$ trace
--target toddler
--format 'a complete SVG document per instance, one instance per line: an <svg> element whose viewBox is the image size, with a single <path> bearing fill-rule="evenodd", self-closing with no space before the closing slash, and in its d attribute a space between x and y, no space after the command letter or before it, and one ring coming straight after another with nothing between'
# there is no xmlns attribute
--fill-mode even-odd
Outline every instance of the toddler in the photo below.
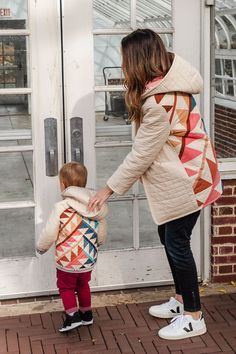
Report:
<svg viewBox="0 0 236 354"><path fill-rule="evenodd" d="M91 296L89 282L91 278L91 272L97 260L98 246L103 243L106 235L106 224L105 217L107 213L107 205L103 206L98 210L92 211L88 211L87 206L90 199L94 194L94 192L85 188L87 180L87 171L85 166L76 162L71 162L64 165L61 169L59 174L60 184L63 200L56 204L37 244L37 252L43 255L55 242L55 257L57 272L57 284L66 314L65 320L59 331L64 332L71 330L82 325L89 325L93 323L93 317L91 309ZM78 297L79 310L77 304L76 293Z"/></svg>

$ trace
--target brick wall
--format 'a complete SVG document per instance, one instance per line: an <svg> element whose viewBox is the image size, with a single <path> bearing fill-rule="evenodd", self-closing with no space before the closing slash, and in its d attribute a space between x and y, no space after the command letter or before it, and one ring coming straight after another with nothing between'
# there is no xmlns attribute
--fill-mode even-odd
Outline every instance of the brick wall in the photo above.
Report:
<svg viewBox="0 0 236 354"><path fill-rule="evenodd" d="M218 105L215 105L215 147L218 157L223 158L232 157L236 157L236 138L235 140L236 134L236 110Z"/></svg>
<svg viewBox="0 0 236 354"><path fill-rule="evenodd" d="M221 198L214 203L212 209L212 239L211 237L212 245L212 258L211 262L212 270L212 282L227 282L231 280L236 281L236 180L226 180L223 182L224 186L224 192Z"/></svg>

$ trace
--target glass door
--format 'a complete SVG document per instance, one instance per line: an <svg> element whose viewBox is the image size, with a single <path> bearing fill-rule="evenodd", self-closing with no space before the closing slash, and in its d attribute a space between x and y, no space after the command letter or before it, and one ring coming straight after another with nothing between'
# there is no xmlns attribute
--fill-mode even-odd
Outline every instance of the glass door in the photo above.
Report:
<svg viewBox="0 0 236 354"><path fill-rule="evenodd" d="M52 266L53 258L52 253L44 258L37 258L35 252L35 241L50 210L52 205L59 197L56 171L63 161L62 140L61 136L62 126L62 89L60 35L59 6L53 2L48 3L44 1L39 4L35 2L24 0L13 1L9 0L0 0L0 151L0 237L1 241L0 260L0 279L1 285L0 294L1 298L22 296L26 294L42 294L55 288L55 271ZM48 123L47 118L53 119L57 139L56 162L53 156L53 150L46 150L45 128ZM54 163L54 171L47 171L47 162L50 155Z"/></svg>
<svg viewBox="0 0 236 354"><path fill-rule="evenodd" d="M121 70L120 43L122 37L138 27L150 27L159 32L168 48L173 49L196 65L200 66L200 59L196 55L196 50L200 51L200 30L196 32L196 23L200 28L200 8L194 0L178 0L178 8L175 0L113 0L86 0L54 1L0 0L1 14L7 15L0 18L0 175L1 179L0 194L0 236L1 240L0 261L0 298L49 293L56 290L53 250L41 258L35 255L35 241L38 237L54 203L59 200L58 170L63 163L73 160L84 161L89 171L88 187L101 188L130 150L134 136L132 127L127 120L127 113L124 101L123 79ZM93 273L92 285L95 290L143 286L168 283L172 280L166 258L148 209L146 198L141 184L136 183L123 197L114 197L109 201L108 232L107 241L100 251L98 264ZM193 247L197 262L198 272L201 277L200 236L200 227L198 223L193 234ZM189 52L189 41L183 41L181 35L185 31L194 43L193 50ZM189 16L186 30L182 21L182 13L187 5Z"/></svg>
<svg viewBox="0 0 236 354"><path fill-rule="evenodd" d="M178 52L196 65L195 54L189 54L188 44L183 44L176 32L176 26L180 27L182 12L185 7L198 11L191 12L195 22L199 21L200 26L200 5L196 7L193 1L183 1L178 10L176 1L166 0L116 0L112 1L96 0L62 1L63 54L64 66L66 131L68 160L71 160L71 117L81 117L83 122L84 160L89 170L90 177L89 186L97 188L102 187L121 162L131 148L134 135L132 128L127 119L127 112L124 101L124 94L123 79L121 68L120 43L122 38L136 28L151 28L159 33L169 50L174 50ZM99 260L93 275L93 285L95 289L108 289L163 284L171 281L171 276L163 248L160 243L157 232L157 227L153 222L148 207L143 188L140 183L136 183L123 197L115 196L109 200L108 231L107 241L100 250ZM193 237L193 246L196 257L200 276L200 228L198 223L195 229ZM200 51L200 28L198 34L194 29L189 31L190 37L193 32ZM182 33L187 29L181 28Z"/></svg>

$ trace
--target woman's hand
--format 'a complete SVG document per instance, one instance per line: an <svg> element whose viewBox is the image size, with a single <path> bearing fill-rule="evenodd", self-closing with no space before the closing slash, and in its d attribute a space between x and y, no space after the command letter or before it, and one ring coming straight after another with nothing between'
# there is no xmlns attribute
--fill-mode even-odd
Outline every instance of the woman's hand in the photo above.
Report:
<svg viewBox="0 0 236 354"><path fill-rule="evenodd" d="M110 196L113 192L108 186L107 186L103 188L99 190L98 190L94 197L91 198L88 205L88 209L89 211L93 211L97 206L98 208L102 206Z"/></svg>

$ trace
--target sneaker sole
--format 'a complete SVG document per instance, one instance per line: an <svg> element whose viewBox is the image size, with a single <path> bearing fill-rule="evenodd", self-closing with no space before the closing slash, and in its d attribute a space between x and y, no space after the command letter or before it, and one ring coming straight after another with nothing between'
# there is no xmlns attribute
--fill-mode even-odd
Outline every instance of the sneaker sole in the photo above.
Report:
<svg viewBox="0 0 236 354"><path fill-rule="evenodd" d="M193 331L195 332L191 334L192 333L186 333L186 335L182 335L178 337L174 336L170 336L166 335L167 336L158 333L159 337L163 339L170 340L179 340L192 337L199 336L200 336L206 333L207 331L207 329L205 328L202 329Z"/></svg>
<svg viewBox="0 0 236 354"><path fill-rule="evenodd" d="M180 313L176 313L172 315L168 315L170 316L162 314L157 314L153 312L150 310L149 309L149 314L154 317L158 318L169 319L176 317L178 315L184 314L182 313L184 312Z"/></svg>
<svg viewBox="0 0 236 354"><path fill-rule="evenodd" d="M82 321L82 325L88 326L89 325L93 324L93 320L89 321Z"/></svg>
<svg viewBox="0 0 236 354"><path fill-rule="evenodd" d="M60 333L66 332L81 326L82 324L82 322L77 322L79 323L74 323L69 327L64 328L60 329L59 330Z"/></svg>

